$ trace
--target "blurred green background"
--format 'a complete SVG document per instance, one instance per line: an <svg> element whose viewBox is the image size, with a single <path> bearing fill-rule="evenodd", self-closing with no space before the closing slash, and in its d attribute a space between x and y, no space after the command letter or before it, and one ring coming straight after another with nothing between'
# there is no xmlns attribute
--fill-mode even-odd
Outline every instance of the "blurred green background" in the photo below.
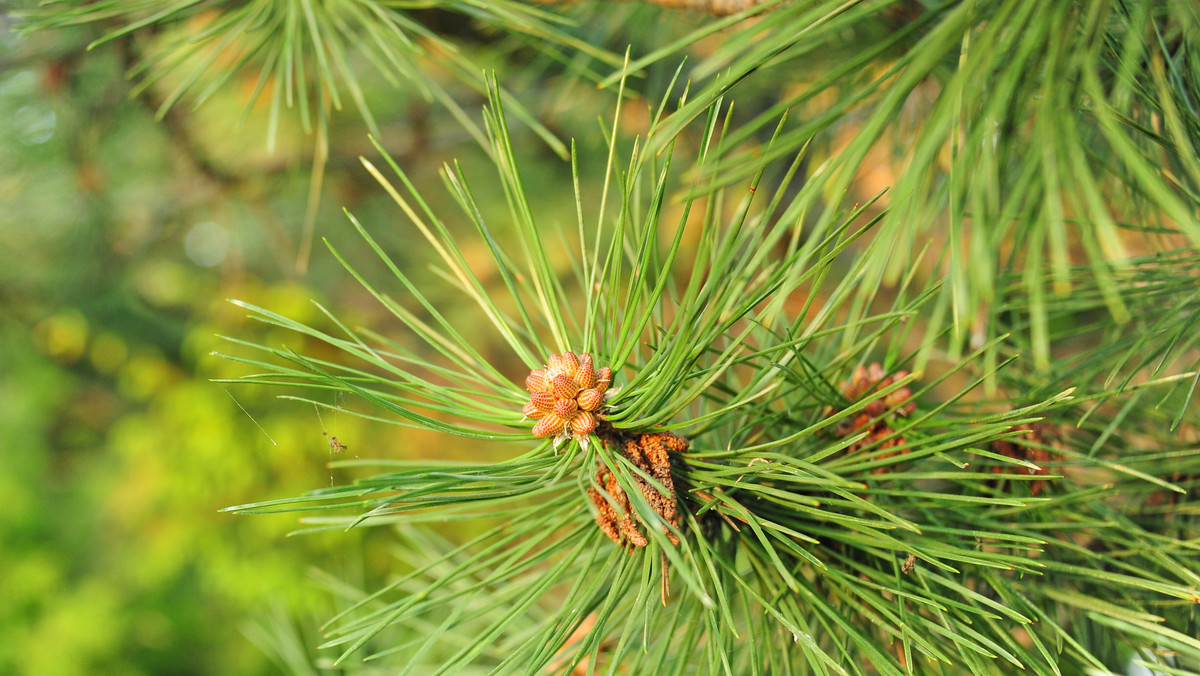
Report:
<svg viewBox="0 0 1200 676"><path fill-rule="evenodd" d="M179 25L157 26L88 50L111 26L81 26L25 33L0 4L0 417L6 442L0 468L0 674L242 674L311 673L318 625L334 613L350 585L372 590L396 568L397 541L385 532L329 532L286 537L301 526L293 515L238 517L219 511L228 506L295 495L348 479L329 460L338 457L481 456L490 448L342 414L283 399L274 388L249 388L216 382L248 374L248 366L213 356L213 352L247 353L220 336L297 350L311 357L337 359L328 348L250 321L226 299L236 298L311 325L326 326L315 300L352 325L362 324L401 343L408 339L319 242L326 237L369 278L381 279L379 264L341 212L349 208L416 282L431 278L419 234L401 226L398 209L358 162L378 155L353 104L330 118L327 162L314 204L312 162L318 143L293 110L273 121L266 93L248 109L259 85L256 68L238 71L197 108L188 98L158 114L190 71L187 59L139 94L139 63L171 52L167 46L213 19L200 10ZM578 140L584 200L603 174L605 125L617 97L581 75L587 65L550 41L542 52L481 22L419 10L411 13L435 33L446 34L474 66L498 69L497 80L561 139ZM383 147L396 158L449 228L469 227L440 183L442 162L461 161L477 202L497 210L484 218L503 237L509 213L490 163L460 122L404 85L395 86L370 67L356 68ZM701 20L635 4L617 3L562 30L587 26L589 41L621 54L626 44L663 45ZM576 221L570 166L528 128L514 126L523 180L537 204L539 223ZM836 54L802 54L803 69L785 61L779 78L740 84L734 123L752 118L830 73ZM899 179L887 145L904 146L930 89L873 145L846 202L865 201ZM639 87L658 94L650 102L631 97L621 111L622 132L643 132L674 63L650 66ZM419 64L477 124L485 97L437 63ZM871 107L865 104L824 127L813 157L850 146ZM846 51L878 42L907 17L891 11L840 39ZM478 321L448 285L438 285L429 298L466 332ZM463 254L486 285L491 255L479 238L465 237ZM723 36L715 33L687 48L692 55L718 54ZM824 115L840 95L832 87L803 106ZM188 56L222 70L224 53ZM867 82L877 74L869 68L851 77ZM502 369L503 349L488 355ZM761 142L769 125L752 133Z"/></svg>
<svg viewBox="0 0 1200 676"><path fill-rule="evenodd" d="M361 120L353 112L333 117L330 156L315 227L318 239L306 266L301 252L314 140L292 118L282 119L275 148L267 148L263 110L254 109L239 126L252 82L233 82L195 112L180 106L158 121L156 90L132 97L122 41L86 52L100 28L18 34L14 20L0 13L0 413L5 439L0 474L0 674L277 674L289 649L298 668L319 624L335 610L317 571L329 571L337 579L367 580L387 573L386 539L339 533L284 538L298 526L294 516L239 518L217 510L245 502L293 495L340 480L327 465L333 454L469 453L386 426L277 399L267 388L244 388L211 381L246 374L246 367L210 355L228 347L220 334L321 354L319 345L296 345L294 336L274 336L224 299L239 298L311 323L320 319L311 298L386 333L390 325L318 241L327 236L346 254L366 258L340 208L350 208L399 257L415 233L394 232L395 208L358 163L358 154L374 155ZM444 195L436 169L451 157L484 169L487 163L461 128L415 97L380 84L370 95L385 145L425 187L434 204ZM530 179L562 196L563 209L570 210L569 172L558 161L530 167ZM465 108L478 111L484 100L473 92L459 91Z"/></svg>

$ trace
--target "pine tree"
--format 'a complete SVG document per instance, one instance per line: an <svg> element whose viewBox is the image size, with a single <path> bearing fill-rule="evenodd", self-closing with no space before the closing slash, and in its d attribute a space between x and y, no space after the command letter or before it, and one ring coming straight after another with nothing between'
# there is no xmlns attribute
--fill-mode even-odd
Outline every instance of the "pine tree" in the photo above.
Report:
<svg viewBox="0 0 1200 676"><path fill-rule="evenodd" d="M333 307L319 327L243 302L253 318L333 348L313 354L231 338L227 357L248 365L247 381L287 391L301 405L330 409L330 396L347 395L340 412L473 440L481 460L345 459L362 477L303 495L229 508L240 513L303 512L311 530L381 527L399 546L396 579L360 594L324 627L323 645L345 666L361 660L401 673L721 673L726 674L1123 673L1133 661L1161 673L1200 673L1200 571L1193 489L1200 484L1196 405L1200 179L1200 11L1193 2L769 1L722 18L629 4L431 3L450 24L471 21L468 34L443 32L415 5L362 0L232 3L116 1L97 4L49 3L29 17L38 29L104 21L109 41L161 31L137 56L146 87L173 70L185 74L160 102L164 111L188 97L198 105L242 71L260 72L251 99L269 96L271 119L294 113L316 137L312 194L319 195L332 115L351 103L377 137L365 77L421 90L480 143L495 176L448 161L440 177L457 210L440 210L379 140L361 166L395 204L397 223L351 223L379 260L359 260L328 249L404 332L349 325ZM605 144L593 150L571 142L578 112L537 113L597 85ZM573 181L573 213L566 217L528 176L530 162L553 163ZM378 236L393 229L425 248L436 279L419 279ZM470 40L491 40L519 69L502 84L471 60ZM450 92L435 64L487 97L482 120ZM899 167L882 193L862 189L878 166Z"/></svg>

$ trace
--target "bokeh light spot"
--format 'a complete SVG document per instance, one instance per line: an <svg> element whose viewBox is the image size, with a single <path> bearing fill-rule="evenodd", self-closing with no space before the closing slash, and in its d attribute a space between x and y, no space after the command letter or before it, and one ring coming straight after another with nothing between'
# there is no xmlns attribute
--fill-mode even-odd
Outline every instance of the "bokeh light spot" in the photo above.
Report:
<svg viewBox="0 0 1200 676"><path fill-rule="evenodd" d="M14 113L14 122L20 142L26 145L40 145L50 140L56 131L57 119L55 112L41 105L28 105L20 108Z"/></svg>
<svg viewBox="0 0 1200 676"><path fill-rule="evenodd" d="M140 295L153 305L161 307L167 307L184 305L191 299L191 295L194 291L188 270L184 265L171 260L151 259L138 266L131 274L134 285Z"/></svg>
<svg viewBox="0 0 1200 676"><path fill-rule="evenodd" d="M115 373L120 366L124 363L128 355L128 348L124 340L117 335L110 332L102 332L93 341L89 354L93 367L99 372L107 374Z"/></svg>
<svg viewBox="0 0 1200 676"><path fill-rule="evenodd" d="M159 356L151 354L140 354L129 359L119 371L117 384L120 392L131 400L142 401L149 399L159 388L166 384L170 377L170 367Z"/></svg>
<svg viewBox="0 0 1200 676"><path fill-rule="evenodd" d="M34 335L39 347L45 354L62 363L74 363L83 355L87 347L88 333L88 321L78 310L66 310L48 317L37 324L34 330Z"/></svg>
<svg viewBox="0 0 1200 676"><path fill-rule="evenodd" d="M223 227L210 221L195 224L185 236L185 250L188 258L197 264L206 267L213 267L224 261L230 249L231 239L227 230Z"/></svg>

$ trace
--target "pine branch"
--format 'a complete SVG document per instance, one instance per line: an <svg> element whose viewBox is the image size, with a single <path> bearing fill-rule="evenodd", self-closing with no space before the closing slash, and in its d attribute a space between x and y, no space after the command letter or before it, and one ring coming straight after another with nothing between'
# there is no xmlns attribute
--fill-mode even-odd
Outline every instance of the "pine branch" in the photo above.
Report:
<svg viewBox="0 0 1200 676"><path fill-rule="evenodd" d="M862 304L881 242L866 236L882 217L867 218L868 204L836 214L837 224L804 239L796 236L803 219L763 193L785 190L795 171L768 187L766 164L742 186L727 186L711 172L734 146L719 104L706 110L694 170L677 179L675 144L651 135L620 163L614 134L604 174L614 179L597 212L576 194L579 223L556 230L540 222L513 152L499 95L493 94L486 120L514 238L501 239L459 167L445 167L445 182L498 273L490 287L463 257L464 243L385 154L393 179L366 165L442 263L442 281L466 298L515 362L542 374L560 372L565 354L586 345L595 364L612 364L612 391L599 409L600 425L552 441L521 414L539 411L536 380L526 380L532 399L484 356L481 332L460 332L354 220L404 292L404 304L340 260L428 348L408 352L333 320L346 337L334 337L260 308L247 307L260 319L326 342L362 365L344 366L269 347L253 381L345 392L405 424L518 446L522 451L498 463L381 462L384 473L302 496L230 508L238 512L308 511L311 530L385 525L424 543L423 522L494 523L468 543L408 551L412 573L365 597L327 627L326 644L345 660L362 651L438 674L486 664L498 673L601 667L656 671L706 667L722 672L856 673L864 665L888 674L967 668L974 674L1115 667L1130 648L1168 644L1185 662L1195 657L1180 608L1199 597L1190 539L1150 513L1130 516L1130 502L1112 493L1113 480L1142 493L1180 488L1163 477L1163 453L1084 450L1117 437L1115 428L1059 433L1091 401L1119 400L1119 393L1064 389L1000 401L979 396L985 384L1030 373L1012 358L980 368L985 356L1009 349L1001 336L960 358L945 358L936 374L900 370L943 337L906 349L909 327L942 299L940 282L909 275L901 287ZM823 187L809 176L799 189L799 202ZM690 222L699 225L685 254L684 231ZM1171 456L1197 462L1191 449ZM470 641L449 640L471 627Z"/></svg>

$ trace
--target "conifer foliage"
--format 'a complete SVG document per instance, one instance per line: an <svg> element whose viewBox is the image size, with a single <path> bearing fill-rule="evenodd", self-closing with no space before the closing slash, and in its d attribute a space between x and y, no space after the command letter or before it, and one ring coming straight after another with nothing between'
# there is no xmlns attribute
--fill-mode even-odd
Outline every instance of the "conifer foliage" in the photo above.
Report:
<svg viewBox="0 0 1200 676"><path fill-rule="evenodd" d="M361 478L301 495L229 508L239 513L302 512L311 529L375 528L398 543L395 579L359 594L323 628L322 648L341 666L367 659L405 673L852 674L1123 673L1134 663L1168 674L1200 673L1200 567L1195 490L1200 487L1197 323L1200 318L1200 9L1190 2L971 0L765 2L728 17L699 16L628 4L431 3L502 43L542 90L479 81L487 100L481 124L437 85L427 54L456 48L403 3L364 1L151 4L118 0L97 4L50 3L34 18L45 26L115 20L113 38L208 11L219 16L186 44L146 54L146 74L177 66L171 50L239 50L234 64L205 61L187 85L219 87L228 69L254 67L305 116L337 109L342 91L358 102L356 67L391 69L433 93L475 134L493 164L490 178L448 162L441 178L458 210L436 209L382 144L361 165L395 205L395 223L363 223L346 214L378 260L357 260L329 250L403 330L403 337L345 323L334 308L321 328L242 302L253 318L334 347L318 356L232 338L227 357L247 364L247 380L320 408L341 392L344 412L469 439L499 461L415 460L378 448L377 459L344 460ZM581 134L532 111L580 83L608 92L603 144L590 156L565 139ZM524 176L529 162L559 161L574 183L573 218L564 218ZM417 278L376 235L395 228L422 247L436 275ZM877 164L896 167L886 192L860 197ZM630 136L624 115L647 109L644 135ZM456 51L454 70L471 80L475 64ZM525 152L545 141L568 158ZM480 204L481 184L504 204Z"/></svg>

